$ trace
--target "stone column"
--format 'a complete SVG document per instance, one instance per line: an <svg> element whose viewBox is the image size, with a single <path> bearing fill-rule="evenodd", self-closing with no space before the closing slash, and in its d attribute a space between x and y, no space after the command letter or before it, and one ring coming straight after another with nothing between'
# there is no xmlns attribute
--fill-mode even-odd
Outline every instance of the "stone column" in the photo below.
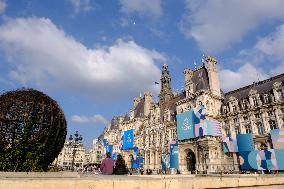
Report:
<svg viewBox="0 0 284 189"><path fill-rule="evenodd" d="M280 128L281 128L281 123L280 125L281 122L279 118L279 117L278 113L279 109L275 109L277 110L274 110L276 121L277 127Z"/></svg>
<svg viewBox="0 0 284 189"><path fill-rule="evenodd" d="M265 131L265 133L268 133L270 131L270 127L268 122L266 118L266 112L262 112L261 115L262 120Z"/></svg>
<svg viewBox="0 0 284 189"><path fill-rule="evenodd" d="M150 151L150 163L149 168L152 169L153 169L154 165L154 153L151 149Z"/></svg>
<svg viewBox="0 0 284 189"><path fill-rule="evenodd" d="M144 168L147 168L148 166L148 162L147 151L145 149L144 154Z"/></svg>

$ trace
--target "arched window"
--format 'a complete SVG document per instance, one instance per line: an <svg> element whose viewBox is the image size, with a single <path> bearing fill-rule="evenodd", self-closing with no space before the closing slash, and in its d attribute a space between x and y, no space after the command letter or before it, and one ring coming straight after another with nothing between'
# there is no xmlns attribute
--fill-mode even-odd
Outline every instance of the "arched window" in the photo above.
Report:
<svg viewBox="0 0 284 189"><path fill-rule="evenodd" d="M241 133L240 132L239 126L235 126L235 131L236 135Z"/></svg>
<svg viewBox="0 0 284 189"><path fill-rule="evenodd" d="M254 96L255 97L252 97L254 107L255 106L257 106L258 105L257 100L258 99Z"/></svg>
<svg viewBox="0 0 284 189"><path fill-rule="evenodd" d="M277 125L275 120L271 120L269 121L270 129L273 130L274 129L278 129Z"/></svg>
<svg viewBox="0 0 284 189"><path fill-rule="evenodd" d="M237 108L236 105L234 105L232 106L233 112L236 112Z"/></svg>
<svg viewBox="0 0 284 189"><path fill-rule="evenodd" d="M229 127L225 127L225 130L226 136L231 135L231 132Z"/></svg>
<svg viewBox="0 0 284 189"><path fill-rule="evenodd" d="M252 125L249 124L245 125L246 134L247 133L252 133L251 126Z"/></svg>
<svg viewBox="0 0 284 189"><path fill-rule="evenodd" d="M255 125L257 125L258 133L259 135L263 135L264 133L264 128L262 123L260 122L259 122Z"/></svg>

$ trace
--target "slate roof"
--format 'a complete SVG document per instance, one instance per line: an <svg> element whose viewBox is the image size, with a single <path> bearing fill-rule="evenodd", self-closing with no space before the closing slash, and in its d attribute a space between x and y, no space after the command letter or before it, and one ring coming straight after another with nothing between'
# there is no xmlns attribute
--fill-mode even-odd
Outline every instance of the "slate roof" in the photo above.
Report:
<svg viewBox="0 0 284 189"><path fill-rule="evenodd" d="M206 66L203 66L199 68L198 69L193 71L193 75L192 80L194 84L194 91L197 91L202 89L207 90L211 89L210 88L209 82L209 78L207 70L205 67Z"/></svg>
<svg viewBox="0 0 284 189"><path fill-rule="evenodd" d="M142 98L135 108L134 111L134 116L135 118L140 117L144 114L144 104L145 100L146 99Z"/></svg>
<svg viewBox="0 0 284 189"><path fill-rule="evenodd" d="M278 75L262 81L253 83L253 84L247 86L231 91L224 94L224 99L223 103L225 104L228 103L230 97L232 96L238 99L239 100L243 99L249 96L249 93L251 89L255 90L260 94L268 93L272 92L274 82L280 82L284 83L284 73L279 75Z"/></svg>

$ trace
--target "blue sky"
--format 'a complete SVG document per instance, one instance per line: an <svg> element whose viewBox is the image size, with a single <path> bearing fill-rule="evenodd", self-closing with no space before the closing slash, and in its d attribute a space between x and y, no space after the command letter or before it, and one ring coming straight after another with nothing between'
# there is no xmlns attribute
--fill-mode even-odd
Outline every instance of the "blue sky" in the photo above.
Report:
<svg viewBox="0 0 284 189"><path fill-rule="evenodd" d="M64 110L68 124L68 134L73 133L77 130L84 136L86 146L90 146L91 140L99 135L108 121L115 115L125 114L132 106L133 97L149 89L156 96L160 88L154 82L159 81L162 64L167 63L170 69L174 90L181 89L183 85L183 69L187 67L194 68L194 60L199 66L203 54L215 56L218 61L222 90L228 91L284 72L284 1L280 0L174 0L148 0L51 0L47 1L37 0L0 0L0 92L16 89L22 87L30 87L43 91L56 100Z"/></svg>

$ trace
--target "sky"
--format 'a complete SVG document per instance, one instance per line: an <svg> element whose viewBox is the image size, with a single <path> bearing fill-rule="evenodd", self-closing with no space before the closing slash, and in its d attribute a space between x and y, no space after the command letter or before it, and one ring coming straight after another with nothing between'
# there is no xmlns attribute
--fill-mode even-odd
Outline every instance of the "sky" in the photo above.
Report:
<svg viewBox="0 0 284 189"><path fill-rule="evenodd" d="M149 1L137 0L0 0L0 93L24 87L31 88L42 91L57 101L64 111L68 125L68 135L78 131L83 137L87 148L91 147L92 139L98 137L114 115L122 115L128 112L133 104L133 98L147 91L151 91L156 101L160 88L154 82L159 82L162 64L168 64L172 80L172 86L175 91L181 90L184 84L183 69L188 68L195 69L194 61L199 67L202 63L202 55L210 55L217 58L221 89L226 92L280 74L284 72L284 0L153 0Z"/></svg>

